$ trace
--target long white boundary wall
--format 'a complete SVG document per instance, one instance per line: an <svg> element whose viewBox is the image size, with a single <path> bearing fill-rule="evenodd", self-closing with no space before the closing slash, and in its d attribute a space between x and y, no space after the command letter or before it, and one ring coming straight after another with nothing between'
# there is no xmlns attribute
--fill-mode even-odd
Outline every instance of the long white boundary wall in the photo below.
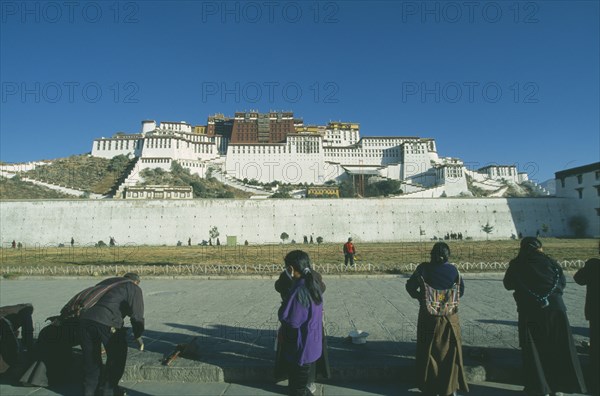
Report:
<svg viewBox="0 0 600 396"><path fill-rule="evenodd" d="M73 237L79 246L104 240L107 244L110 236L114 237L119 245L130 244L173 245L179 240L185 243L191 236L193 245L209 237L209 227L218 226L221 242L225 244L226 236L237 236L238 243L277 243L282 232L289 234L289 238L301 243L304 235L322 236L326 242L344 242L350 235L357 241L420 241L442 236L449 232L461 232L465 238L485 239L489 236L481 230L487 222L494 227L489 239L506 239L513 234L534 235L545 224L550 227L549 236L567 236L572 234L567 224L570 217L578 214L577 200L568 198L452 198L436 199L417 198L413 199L346 199L188 200L184 201L154 200L149 201L103 200L0 201L0 239L4 248L14 240L27 246L66 243Z"/></svg>

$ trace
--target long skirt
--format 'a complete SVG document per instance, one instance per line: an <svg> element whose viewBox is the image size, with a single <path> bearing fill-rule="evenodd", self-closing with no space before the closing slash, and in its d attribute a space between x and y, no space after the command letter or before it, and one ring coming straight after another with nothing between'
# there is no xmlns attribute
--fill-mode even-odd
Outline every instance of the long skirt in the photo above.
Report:
<svg viewBox="0 0 600 396"><path fill-rule="evenodd" d="M419 388L423 393L445 395L449 395L458 390L468 391L468 387L463 364L461 333L458 314L447 316L433 316L420 309L417 327L417 350L416 355L417 377Z"/></svg>
<svg viewBox="0 0 600 396"><path fill-rule="evenodd" d="M24 385L45 387L67 383L72 380L73 374L73 370L72 347L80 344L79 335L79 322L75 319L71 319L59 324L51 324L43 328L40 332L34 349L35 355L34 361L22 376L20 382Z"/></svg>
<svg viewBox="0 0 600 396"><path fill-rule="evenodd" d="M599 317L596 315L592 318L590 318L590 355L590 372L591 384L588 383L592 389L592 394L596 395L600 394L598 375L598 373L600 370L600 347L599 349L600 336Z"/></svg>
<svg viewBox="0 0 600 396"><path fill-rule="evenodd" d="M525 392L532 395L547 394L559 392L572 393L586 393L586 387L574 343L569 322L566 313L559 310L541 309L536 311L519 314L519 332L524 370Z"/></svg>
<svg viewBox="0 0 600 396"><path fill-rule="evenodd" d="M277 382L287 379L289 375L288 371L289 367L285 359L284 352L284 340L282 328L280 328L277 333L277 337L275 346L276 350L274 370L274 377ZM325 328L323 328L322 347L322 355L310 369L309 376L309 382L314 382L318 374L322 379L327 379L331 378L331 374L328 355L326 335Z"/></svg>

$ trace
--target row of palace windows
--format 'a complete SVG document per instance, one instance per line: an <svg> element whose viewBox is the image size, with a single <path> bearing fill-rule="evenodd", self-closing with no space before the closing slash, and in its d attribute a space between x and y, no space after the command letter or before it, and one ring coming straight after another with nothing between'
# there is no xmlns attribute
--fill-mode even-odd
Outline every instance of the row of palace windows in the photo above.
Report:
<svg viewBox="0 0 600 396"><path fill-rule="evenodd" d="M166 198L191 198L191 192L158 192L150 191L146 192L140 191L142 192L128 192L128 197L135 198L164 198L166 195Z"/></svg>
<svg viewBox="0 0 600 396"><path fill-rule="evenodd" d="M205 164L196 162L184 162L180 164L185 167L195 167L193 168L201 167L205 167Z"/></svg>
<svg viewBox="0 0 600 396"><path fill-rule="evenodd" d="M140 145L139 141L131 140L120 139L118 140L114 140L114 150L130 149L130 141L131 143L131 148L136 148ZM113 150L113 140L102 140L97 142L97 150Z"/></svg>
<svg viewBox="0 0 600 396"><path fill-rule="evenodd" d="M171 148L171 139L147 139L146 142L146 147L149 148Z"/></svg>
<svg viewBox="0 0 600 396"><path fill-rule="evenodd" d="M279 154L287 152L286 146L231 146L232 154L246 154L244 153L253 154L257 153L262 154Z"/></svg>

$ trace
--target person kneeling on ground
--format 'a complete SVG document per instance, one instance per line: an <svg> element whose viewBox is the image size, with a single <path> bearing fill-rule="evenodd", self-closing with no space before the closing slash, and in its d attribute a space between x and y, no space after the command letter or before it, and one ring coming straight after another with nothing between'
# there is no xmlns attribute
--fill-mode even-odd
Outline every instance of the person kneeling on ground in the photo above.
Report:
<svg viewBox="0 0 600 396"><path fill-rule="evenodd" d="M81 314L80 319L80 333L84 364L84 396L95 396L99 389L103 389L103 395L108 396L126 395L125 389L119 388L118 384L124 372L127 356L126 330L124 326L124 317L129 315L132 325L133 335L142 351L144 345L141 337L144 331L144 308L142 291L139 286L140 280L139 275L130 272L122 277L109 278L97 285L105 285L119 283L104 294L96 304ZM102 365L101 344L107 353L105 384L99 384Z"/></svg>

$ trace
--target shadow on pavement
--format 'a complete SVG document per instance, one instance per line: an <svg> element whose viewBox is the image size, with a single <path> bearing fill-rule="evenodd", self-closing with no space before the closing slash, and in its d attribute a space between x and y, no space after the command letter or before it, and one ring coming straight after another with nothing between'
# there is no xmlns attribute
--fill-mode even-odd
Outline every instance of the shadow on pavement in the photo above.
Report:
<svg viewBox="0 0 600 396"><path fill-rule="evenodd" d="M193 344L186 358L180 357L173 361L171 367L185 367L191 361L217 366L222 369L225 382L248 381L267 381L273 378L272 374L275 354L274 348L276 332L271 323L267 322L254 327L236 326L219 324L199 326L177 323L164 323L174 331L166 332L147 330L144 335L147 340L146 351L158 353L165 357L174 351L178 344ZM327 336L329 358L333 378L353 379L360 380L366 379L375 380L395 378L410 380L414 373L414 360L415 344L410 342L382 341L370 341L363 345L355 345L345 338Z"/></svg>

